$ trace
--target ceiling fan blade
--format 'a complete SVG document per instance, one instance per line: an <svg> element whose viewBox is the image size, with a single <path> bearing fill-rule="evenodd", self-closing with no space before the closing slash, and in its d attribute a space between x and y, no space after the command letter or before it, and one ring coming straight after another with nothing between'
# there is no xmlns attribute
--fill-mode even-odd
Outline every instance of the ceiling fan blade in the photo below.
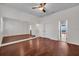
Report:
<svg viewBox="0 0 79 59"><path fill-rule="evenodd" d="M45 14L46 10L45 9L42 10Z"/></svg>
<svg viewBox="0 0 79 59"><path fill-rule="evenodd" d="M40 3L40 5L32 7L32 9L36 9L37 8L43 12L45 13L47 11L43 8L45 8L44 5L45 7L46 3Z"/></svg>
<svg viewBox="0 0 79 59"><path fill-rule="evenodd" d="M44 3L44 7L46 4L47 3Z"/></svg>
<svg viewBox="0 0 79 59"><path fill-rule="evenodd" d="M39 7L37 7L32 7L32 9L35 9Z"/></svg>
<svg viewBox="0 0 79 59"><path fill-rule="evenodd" d="M45 3L40 3L40 6L43 7L47 4Z"/></svg>

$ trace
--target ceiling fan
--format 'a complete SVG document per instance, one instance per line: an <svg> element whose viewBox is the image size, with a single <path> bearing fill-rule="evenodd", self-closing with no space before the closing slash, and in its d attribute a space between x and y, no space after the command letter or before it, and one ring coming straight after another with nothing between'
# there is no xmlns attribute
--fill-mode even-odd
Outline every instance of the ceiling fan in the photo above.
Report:
<svg viewBox="0 0 79 59"><path fill-rule="evenodd" d="M32 7L32 9L38 9L45 13L46 12L45 7L46 3L41 3L37 6Z"/></svg>

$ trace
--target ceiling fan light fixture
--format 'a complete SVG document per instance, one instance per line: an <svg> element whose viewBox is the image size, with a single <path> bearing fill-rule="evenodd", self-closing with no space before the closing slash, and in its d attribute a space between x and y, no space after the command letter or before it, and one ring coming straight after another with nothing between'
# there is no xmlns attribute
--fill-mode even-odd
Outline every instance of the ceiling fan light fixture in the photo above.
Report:
<svg viewBox="0 0 79 59"><path fill-rule="evenodd" d="M37 8L42 11L44 8L42 7L41 8Z"/></svg>
<svg viewBox="0 0 79 59"><path fill-rule="evenodd" d="M32 9L36 9L36 8L41 11L45 13L46 12L45 7L46 3L39 3L41 4L36 7L32 7Z"/></svg>

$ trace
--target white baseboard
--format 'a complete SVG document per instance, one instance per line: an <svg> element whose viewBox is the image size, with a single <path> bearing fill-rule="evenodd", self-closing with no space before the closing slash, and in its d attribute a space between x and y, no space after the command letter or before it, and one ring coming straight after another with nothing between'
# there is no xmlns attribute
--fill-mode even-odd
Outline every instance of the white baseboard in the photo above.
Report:
<svg viewBox="0 0 79 59"><path fill-rule="evenodd" d="M31 40L38 37L43 37L48 38L54 40L52 39L56 40L53 38L51 38L43 36L38 36L36 37L25 39L20 40L8 43L2 44L1 43L0 47L7 46L8 45L17 43L29 40ZM68 41L65 43L76 44L74 45L79 45L79 43L69 42Z"/></svg>
<svg viewBox="0 0 79 59"><path fill-rule="evenodd" d="M0 47L7 46L8 45L17 43L29 40L36 38L38 37L31 37L33 38L24 39L20 40L7 43L1 44Z"/></svg>
<svg viewBox="0 0 79 59"><path fill-rule="evenodd" d="M64 42L76 45L79 45L79 43L72 42L66 41L62 41ZM56 40L61 41L61 40L54 38L47 37L43 36L39 36L42 37L48 38L52 40Z"/></svg>
<svg viewBox="0 0 79 59"><path fill-rule="evenodd" d="M71 42L66 42L72 44L79 45L79 43Z"/></svg>

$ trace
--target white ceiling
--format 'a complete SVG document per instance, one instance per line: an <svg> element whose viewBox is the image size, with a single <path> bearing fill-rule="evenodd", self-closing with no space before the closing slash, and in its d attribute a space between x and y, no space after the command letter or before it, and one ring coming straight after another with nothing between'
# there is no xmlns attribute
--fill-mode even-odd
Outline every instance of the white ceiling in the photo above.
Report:
<svg viewBox="0 0 79 59"><path fill-rule="evenodd" d="M37 9L32 9L33 6L36 6L40 4L38 3L2 3L2 5L5 5L10 7L15 8L22 11L27 13L30 14L37 16L41 16L39 17L45 16L56 13L57 12L70 8L74 7L79 5L79 3L47 3L45 7L46 7L46 13L44 13Z"/></svg>

